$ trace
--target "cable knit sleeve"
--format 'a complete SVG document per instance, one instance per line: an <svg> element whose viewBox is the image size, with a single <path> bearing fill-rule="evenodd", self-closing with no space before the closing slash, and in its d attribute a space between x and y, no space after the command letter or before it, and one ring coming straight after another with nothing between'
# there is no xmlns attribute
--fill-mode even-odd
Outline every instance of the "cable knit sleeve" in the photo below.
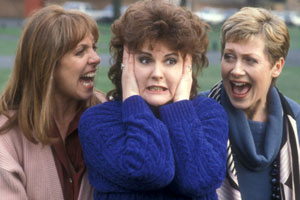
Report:
<svg viewBox="0 0 300 200"><path fill-rule="evenodd" d="M198 96L195 100L191 101L186 100L166 105L160 108L160 112L161 118L168 128L172 145L175 162L175 176L174 180L170 185L171 190L184 195L193 197L198 196L204 196L211 195L221 184L225 176L226 164L226 144L228 136L228 123L227 116L223 108L214 100Z"/></svg>
<svg viewBox="0 0 300 200"><path fill-rule="evenodd" d="M89 180L95 189L102 192L125 192L129 190L134 191L141 191L157 189L161 188L169 184L173 180L174 174L174 161L168 131L164 124L155 117L143 99L139 96L132 96L122 103L119 101L110 101L91 108L82 115L79 126L79 133L85 161L88 168Z"/></svg>

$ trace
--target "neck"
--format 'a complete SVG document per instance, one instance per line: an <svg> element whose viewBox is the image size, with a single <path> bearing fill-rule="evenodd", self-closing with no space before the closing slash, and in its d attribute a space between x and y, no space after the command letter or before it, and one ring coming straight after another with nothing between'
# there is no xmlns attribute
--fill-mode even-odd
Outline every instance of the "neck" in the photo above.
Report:
<svg viewBox="0 0 300 200"><path fill-rule="evenodd" d="M244 110L244 112L247 118L250 120L262 122L266 122L268 117L268 108L265 100L264 102L261 100L254 105L249 108Z"/></svg>
<svg viewBox="0 0 300 200"><path fill-rule="evenodd" d="M78 104L79 103L78 101L63 99L65 98L55 98L55 105L54 120L57 126L61 136L63 140L64 141L67 135L68 128L70 124L74 118L77 112Z"/></svg>

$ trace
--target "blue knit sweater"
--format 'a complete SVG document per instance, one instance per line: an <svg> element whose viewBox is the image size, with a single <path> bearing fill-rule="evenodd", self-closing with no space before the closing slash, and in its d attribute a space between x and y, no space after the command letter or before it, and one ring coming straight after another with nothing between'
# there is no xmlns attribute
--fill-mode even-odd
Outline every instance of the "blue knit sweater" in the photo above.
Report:
<svg viewBox="0 0 300 200"><path fill-rule="evenodd" d="M133 199L217 199L216 190L221 184L224 178L226 165L226 145L228 134L227 116L223 108L214 100L204 97L198 97L192 101L184 100L159 107L159 118L157 118L144 100L139 96L133 96L123 101L109 101L91 108L82 115L79 126L79 134L91 185L95 188L94 196L96 200L101 199Z"/></svg>

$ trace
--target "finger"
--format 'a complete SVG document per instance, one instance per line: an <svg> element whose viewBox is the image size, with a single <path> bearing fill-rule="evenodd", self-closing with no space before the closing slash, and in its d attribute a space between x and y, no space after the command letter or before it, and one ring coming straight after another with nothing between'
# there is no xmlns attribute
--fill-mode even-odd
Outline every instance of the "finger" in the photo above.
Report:
<svg viewBox="0 0 300 200"><path fill-rule="evenodd" d="M125 71L127 71L126 67L125 67L128 61L129 53L128 54L128 49L126 45L124 45L123 48L123 57L121 65L121 68L124 74Z"/></svg>
<svg viewBox="0 0 300 200"><path fill-rule="evenodd" d="M128 67L128 71L131 71L129 72L134 73L134 54L132 53L128 53L128 55L127 64L126 64Z"/></svg>
<svg viewBox="0 0 300 200"><path fill-rule="evenodd" d="M192 56L189 54L187 54L184 61L183 68L184 68L183 70L183 74L191 74L192 72Z"/></svg>

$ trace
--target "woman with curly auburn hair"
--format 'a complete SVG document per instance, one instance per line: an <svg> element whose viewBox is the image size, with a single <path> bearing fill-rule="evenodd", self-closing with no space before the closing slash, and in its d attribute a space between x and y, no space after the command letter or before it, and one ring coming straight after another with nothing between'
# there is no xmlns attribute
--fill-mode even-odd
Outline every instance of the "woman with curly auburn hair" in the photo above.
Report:
<svg viewBox="0 0 300 200"><path fill-rule="evenodd" d="M94 78L100 58L95 50L95 45L98 39L98 26L95 21L85 14L78 11L67 11L58 5L53 5L40 9L28 19L21 36L17 51L15 64L10 77L0 97L0 189L1 199L30 199L67 200L74 199L87 200L93 198L93 190L87 179L87 171L83 159L77 129L80 116L84 110L105 100L105 94L94 90Z"/></svg>
<svg viewBox="0 0 300 200"><path fill-rule="evenodd" d="M107 96L111 99L106 103L91 108L84 113L80 121L79 133L85 159L89 172L89 181L95 189L94 199L217 199L216 190L224 179L226 158L227 124L227 117L221 106L214 100L197 96L197 84L196 77L203 67L207 65L206 53L208 42L207 33L208 25L203 22L196 16L189 11L170 3L146 0L132 4L120 18L113 23L112 28L113 36L111 42L111 50L115 60L109 72L109 76L115 87Z"/></svg>

